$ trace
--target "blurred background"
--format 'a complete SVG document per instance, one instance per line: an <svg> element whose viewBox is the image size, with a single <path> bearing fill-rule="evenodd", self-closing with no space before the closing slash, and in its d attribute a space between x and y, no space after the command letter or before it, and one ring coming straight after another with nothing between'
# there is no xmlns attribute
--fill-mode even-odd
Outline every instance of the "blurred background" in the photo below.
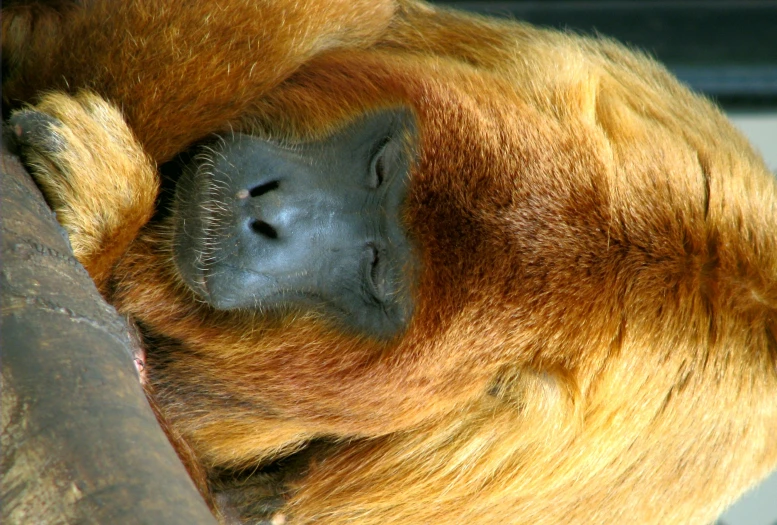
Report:
<svg viewBox="0 0 777 525"><path fill-rule="evenodd" d="M777 0L555 0L535 1L513 0L449 0L434 2L466 10L527 21L537 25L584 33L610 36L646 51L664 63L685 83L717 101L760 151L773 171L777 174ZM777 525L777 471L721 516L717 525Z"/></svg>

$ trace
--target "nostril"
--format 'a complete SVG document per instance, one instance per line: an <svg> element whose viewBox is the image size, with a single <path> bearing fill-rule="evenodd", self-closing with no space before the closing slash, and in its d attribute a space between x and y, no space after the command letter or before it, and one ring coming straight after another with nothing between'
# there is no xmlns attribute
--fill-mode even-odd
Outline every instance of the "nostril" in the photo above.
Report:
<svg viewBox="0 0 777 525"><path fill-rule="evenodd" d="M258 197L276 189L279 187L279 180L273 180L268 182L267 182L253 188L249 191L250 197Z"/></svg>
<svg viewBox="0 0 777 525"><path fill-rule="evenodd" d="M278 239L278 232L274 227L267 223L260 220L256 220L251 223L251 227L253 231L261 235L270 239Z"/></svg>

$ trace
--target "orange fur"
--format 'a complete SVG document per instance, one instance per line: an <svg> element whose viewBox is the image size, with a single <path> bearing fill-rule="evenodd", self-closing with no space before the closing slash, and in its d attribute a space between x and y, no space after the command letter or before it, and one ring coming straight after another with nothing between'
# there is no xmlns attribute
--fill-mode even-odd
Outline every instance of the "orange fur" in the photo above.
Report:
<svg viewBox="0 0 777 525"><path fill-rule="evenodd" d="M90 89L122 110L132 136L151 159L123 156L97 139L91 148L113 168L102 183L119 180L145 195L132 210L135 217L150 217L156 185L144 174L206 134L238 130L296 140L324 135L364 112L401 105L412 109L419 122L420 142L404 216L423 263L412 324L400 339L384 344L336 332L315 316L269 321L256 312L217 312L194 298L172 266L170 232L166 224L150 223L126 250L113 248L106 293L119 310L159 337L163 362L148 361L164 377L149 387L165 419L205 469L256 466L323 436L339 444L295 482L282 514L294 523L707 523L777 464L777 183L750 146L711 103L689 92L653 61L605 39L592 39L438 9L412 1L264 2L234 0L183 7L158 1L96 5L66 14L56 42L38 36L26 10L4 12L3 53L12 53L12 74L2 89L6 102L35 102L42 91ZM101 238L106 219L72 232L72 238ZM45 111L70 104L61 94L42 99ZM72 206L83 200L54 187L54 195ZM87 116L65 117L63 122L76 128ZM88 207L79 214L101 216Z"/></svg>

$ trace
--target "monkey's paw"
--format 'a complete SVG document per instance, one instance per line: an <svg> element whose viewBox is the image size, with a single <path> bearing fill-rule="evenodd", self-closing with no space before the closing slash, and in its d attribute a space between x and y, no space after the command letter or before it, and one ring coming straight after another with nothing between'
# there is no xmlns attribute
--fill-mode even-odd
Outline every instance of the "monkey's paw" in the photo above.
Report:
<svg viewBox="0 0 777 525"><path fill-rule="evenodd" d="M9 120L10 133L20 155L43 192L61 224L69 234L74 253L94 277L118 256L117 250L123 251L153 212L158 186L156 171L129 129L119 111L103 99L91 93L83 92L74 97L59 93L47 94L38 105L14 112Z"/></svg>

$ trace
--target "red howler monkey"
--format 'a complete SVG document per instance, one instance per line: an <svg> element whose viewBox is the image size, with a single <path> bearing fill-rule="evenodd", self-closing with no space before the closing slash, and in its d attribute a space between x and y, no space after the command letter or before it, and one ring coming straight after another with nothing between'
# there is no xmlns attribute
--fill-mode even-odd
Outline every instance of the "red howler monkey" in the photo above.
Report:
<svg viewBox="0 0 777 525"><path fill-rule="evenodd" d="M203 493L222 520L232 522L400 524L417 523L707 523L777 463L777 184L760 159L713 105L685 89L658 64L615 43L459 13L408 0L343 0L180 2L151 0L51 8L14 6L3 11L3 97L20 150L71 237L74 250L106 298L139 327L145 345L148 393Z"/></svg>

